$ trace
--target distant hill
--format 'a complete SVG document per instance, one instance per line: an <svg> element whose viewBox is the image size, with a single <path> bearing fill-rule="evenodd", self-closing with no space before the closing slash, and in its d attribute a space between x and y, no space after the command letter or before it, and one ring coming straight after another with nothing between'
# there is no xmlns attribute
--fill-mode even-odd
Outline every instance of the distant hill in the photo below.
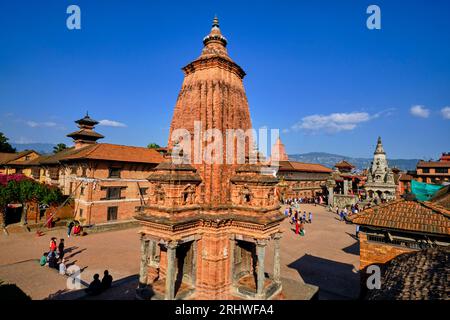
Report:
<svg viewBox="0 0 450 320"><path fill-rule="evenodd" d="M34 150L41 154L46 154L53 153L53 148L56 144L46 143L29 143L25 144L19 143L12 143L12 146L19 152L25 150Z"/></svg>
<svg viewBox="0 0 450 320"><path fill-rule="evenodd" d="M326 153L322 152L310 152L312 153L299 154L295 154L289 155L289 159L295 161L310 163L318 163L331 168L338 162L342 160L346 160L355 166L357 170L362 170L368 168L373 159L371 158L356 158L333 154ZM398 168L401 170L416 170L416 165L419 159L388 159L389 166Z"/></svg>

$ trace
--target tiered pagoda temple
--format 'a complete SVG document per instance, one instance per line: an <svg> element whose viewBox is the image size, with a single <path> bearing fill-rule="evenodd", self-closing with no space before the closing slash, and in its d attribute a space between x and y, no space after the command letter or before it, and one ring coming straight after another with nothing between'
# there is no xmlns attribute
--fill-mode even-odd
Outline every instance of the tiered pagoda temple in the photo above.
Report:
<svg viewBox="0 0 450 320"><path fill-rule="evenodd" d="M148 202L136 216L141 225L141 252L140 283L137 293L137 298L150 299L273 299L281 296L280 265L280 224L284 217L279 210L280 206L275 191L278 180L274 175L263 174L263 165L259 162L249 163L249 152L253 137L249 137L246 152L246 163L240 164L234 158L232 163L208 163L204 161L178 164L171 158L157 166L147 178L150 182ZM185 76L176 104L170 129L171 134L178 129L187 129L194 137L195 121L200 121L202 134L209 129L218 129L224 136L223 148L224 153L228 142L225 136L226 129L239 129L246 130L252 128L249 109L243 83L245 72L228 55L226 47L227 41L220 31L218 19L215 17L210 34L203 39L204 47L201 56L183 68ZM269 258L265 253L269 241L274 241L274 256ZM266 270L264 266L266 259L273 259L273 270ZM175 143L169 138L169 149L176 147Z"/></svg>

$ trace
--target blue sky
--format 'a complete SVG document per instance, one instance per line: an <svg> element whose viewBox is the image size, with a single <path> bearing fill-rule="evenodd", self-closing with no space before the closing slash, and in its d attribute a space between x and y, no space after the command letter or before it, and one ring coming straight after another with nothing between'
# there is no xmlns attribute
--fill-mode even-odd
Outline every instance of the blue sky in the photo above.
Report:
<svg viewBox="0 0 450 320"><path fill-rule="evenodd" d="M152 141L165 146L174 105L183 79L181 68L199 56L202 48L202 39L209 31L214 13L219 16L222 33L228 38L228 54L248 73L244 80L254 127L279 128L288 153L319 151L365 157L372 156L377 136L381 135L389 158L437 158L442 151L450 151L450 86L450 2L445 0L427 1L224 1L188 1L52 0L28 1L17 0L0 2L0 129L14 142L72 142L64 136L76 128L73 121L82 117L87 109L93 118L118 122L124 126L99 125L96 130L105 135L104 142L142 146ZM81 30L68 30L66 26L66 9L71 3L81 7ZM366 26L366 8L374 3L381 8L381 30L369 30Z"/></svg>

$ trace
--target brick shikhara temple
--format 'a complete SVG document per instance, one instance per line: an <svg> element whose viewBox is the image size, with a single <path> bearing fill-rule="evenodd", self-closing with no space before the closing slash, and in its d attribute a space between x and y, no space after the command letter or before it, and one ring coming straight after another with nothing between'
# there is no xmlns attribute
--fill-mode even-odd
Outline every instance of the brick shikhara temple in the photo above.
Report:
<svg viewBox="0 0 450 320"><path fill-rule="evenodd" d="M277 178L273 175L263 174L263 165L259 162L249 163L249 146L245 164L209 164L205 162L188 164L177 164L170 158L153 169L149 176L148 202L136 216L141 225L141 258L139 286L136 297L144 299L271 299L281 297L280 264L280 224L283 219L276 193ZM201 130L218 129L224 134L227 129L252 129L249 109L243 83L245 72L227 55L227 40L220 32L218 19L214 18L211 33L203 39L204 47L200 56L182 69L185 76L176 104L170 129L171 134L177 129L186 129L194 136L194 121L201 121ZM265 252L269 241L274 241L274 254L269 257ZM266 259L273 259L273 270L265 270L264 266ZM169 137L169 150L176 145ZM225 150L227 142L224 136L223 149Z"/></svg>

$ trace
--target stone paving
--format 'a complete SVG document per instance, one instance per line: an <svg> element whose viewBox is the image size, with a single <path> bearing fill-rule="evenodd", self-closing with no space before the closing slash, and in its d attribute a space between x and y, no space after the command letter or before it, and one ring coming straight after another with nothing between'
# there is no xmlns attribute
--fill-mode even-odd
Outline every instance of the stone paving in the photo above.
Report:
<svg viewBox="0 0 450 320"><path fill-rule="evenodd" d="M108 269L116 282L110 290L94 299L133 299L139 266L139 257L140 243L137 228L125 230L97 233L81 237L67 237L64 229L48 231L41 238L32 233L26 233L6 235L0 235L0 279L6 282L15 283L34 299L65 299L80 298L80 292L75 291L67 292L66 285L67 278L48 268L39 266L38 261L43 252L48 250L49 241L52 236L65 239L67 252L65 256L70 264L75 264L81 268L83 284L91 282L93 274L98 273L102 276L104 270ZM359 276L357 272L359 264L359 243L354 239L355 227L341 222L335 214L328 212L321 206L301 205L299 209L313 212L313 224L305 224L306 234L302 237L295 234L293 226L286 220L282 223L283 235L281 242L281 276L287 280L303 281L320 287L319 299L346 299L357 298L359 291ZM272 273L273 246L270 241L266 255L266 272ZM288 290L296 290L293 286Z"/></svg>

